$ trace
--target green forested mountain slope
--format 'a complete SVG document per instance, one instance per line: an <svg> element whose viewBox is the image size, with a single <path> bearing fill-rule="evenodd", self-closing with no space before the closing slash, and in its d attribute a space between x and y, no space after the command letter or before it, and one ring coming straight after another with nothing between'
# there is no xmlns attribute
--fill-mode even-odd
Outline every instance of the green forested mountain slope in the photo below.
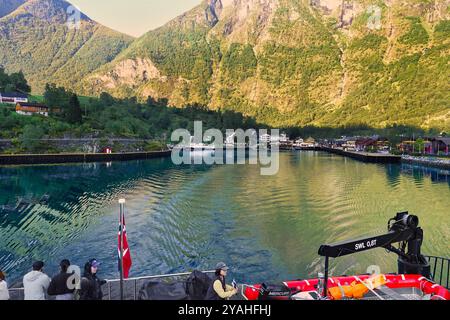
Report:
<svg viewBox="0 0 450 320"><path fill-rule="evenodd" d="M449 0L343 0L206 0L202 4L158 29L150 32L135 41L115 59L84 79L82 91L86 94L96 94L107 91L117 96L136 95L144 100L148 95L157 98L168 98L172 105L202 104L212 108L227 108L243 112L271 125L334 125L364 123L379 127L389 124L406 124L427 127L450 128L450 102L449 69L450 45ZM380 12L380 28L377 28L377 12Z"/></svg>
<svg viewBox="0 0 450 320"><path fill-rule="evenodd" d="M28 0L21 6L7 15L0 18L0 63L9 72L23 71L34 92L41 93L46 82L53 82L71 88L77 89L77 85L82 78L102 65L110 61L134 39L128 36L114 31L98 24L81 13L79 28L69 28L68 18L72 13L68 9L69 3L61 0ZM7 0L0 0L4 2L14 2Z"/></svg>
<svg viewBox="0 0 450 320"><path fill-rule="evenodd" d="M168 99L170 104L179 107L191 104L199 104L213 109L222 108L236 110L255 117L261 122L276 126L335 126L360 123L381 127L390 124L401 124L450 129L450 16L450 0L206 0L197 7L136 40L102 26L82 14L79 30L67 28L67 2L60 0L0 0L0 64L10 73L22 70L36 94L41 92L48 81L65 86L85 95L96 95L105 91L119 97L136 96L144 101L149 96ZM376 20L379 11L379 29Z"/></svg>

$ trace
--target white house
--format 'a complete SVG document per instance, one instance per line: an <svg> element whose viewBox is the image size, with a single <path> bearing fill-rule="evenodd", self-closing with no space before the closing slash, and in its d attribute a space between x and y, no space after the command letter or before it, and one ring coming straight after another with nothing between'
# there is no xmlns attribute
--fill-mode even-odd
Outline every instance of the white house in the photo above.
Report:
<svg viewBox="0 0 450 320"><path fill-rule="evenodd" d="M20 102L24 103L28 102L28 96L25 94L14 92L16 93L8 93L0 92L0 103L16 104L16 103Z"/></svg>

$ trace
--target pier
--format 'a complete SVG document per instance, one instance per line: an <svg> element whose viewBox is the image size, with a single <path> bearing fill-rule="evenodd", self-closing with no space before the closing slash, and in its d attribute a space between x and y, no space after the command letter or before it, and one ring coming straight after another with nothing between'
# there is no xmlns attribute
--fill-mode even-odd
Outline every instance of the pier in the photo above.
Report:
<svg viewBox="0 0 450 320"><path fill-rule="evenodd" d="M171 155L171 150L166 150L164 151L138 152L124 153L84 153L62 154L34 154L12 155L0 155L0 165L16 165L39 164L50 164L73 163L104 162L117 161L121 161L167 157Z"/></svg>
<svg viewBox="0 0 450 320"><path fill-rule="evenodd" d="M349 157L358 160L366 162L377 163L401 163L402 158L400 156L388 154L373 153L361 152L346 151L341 149L332 148L323 146L319 146L314 149L318 151L323 151L331 153Z"/></svg>

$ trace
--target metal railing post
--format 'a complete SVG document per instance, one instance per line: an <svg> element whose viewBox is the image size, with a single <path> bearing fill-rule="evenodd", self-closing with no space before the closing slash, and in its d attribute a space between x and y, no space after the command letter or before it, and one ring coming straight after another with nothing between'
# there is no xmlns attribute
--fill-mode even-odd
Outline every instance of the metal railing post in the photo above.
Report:
<svg viewBox="0 0 450 320"><path fill-rule="evenodd" d="M433 278L437 277L436 276L436 272L437 262L437 257L435 257L435 260L433 272ZM434 280L436 280L435 278Z"/></svg>
<svg viewBox="0 0 450 320"><path fill-rule="evenodd" d="M434 282L446 287L448 289L449 289L450 275L450 259L448 258L432 256L425 256L433 270L432 275L431 273L431 278ZM438 265L439 261L441 264L440 271L440 275L436 274L436 271L440 269L438 269ZM447 269L445 274L445 263L447 263ZM434 266L432 265L434 262Z"/></svg>
<svg viewBox="0 0 450 320"><path fill-rule="evenodd" d="M137 298L137 280L134 280L134 299L136 302Z"/></svg>

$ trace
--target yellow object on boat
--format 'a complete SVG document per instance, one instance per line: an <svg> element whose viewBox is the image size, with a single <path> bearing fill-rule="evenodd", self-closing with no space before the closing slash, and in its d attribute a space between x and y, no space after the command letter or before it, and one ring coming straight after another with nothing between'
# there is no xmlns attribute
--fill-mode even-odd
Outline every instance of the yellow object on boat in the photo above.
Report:
<svg viewBox="0 0 450 320"><path fill-rule="evenodd" d="M364 280L362 284L360 281L354 281L349 285L343 286L339 285L335 287L329 288L329 295L335 300L341 300L343 297L357 299L361 299L370 291L369 288L372 290L377 288L385 284L386 284L386 278L382 275L377 275Z"/></svg>

